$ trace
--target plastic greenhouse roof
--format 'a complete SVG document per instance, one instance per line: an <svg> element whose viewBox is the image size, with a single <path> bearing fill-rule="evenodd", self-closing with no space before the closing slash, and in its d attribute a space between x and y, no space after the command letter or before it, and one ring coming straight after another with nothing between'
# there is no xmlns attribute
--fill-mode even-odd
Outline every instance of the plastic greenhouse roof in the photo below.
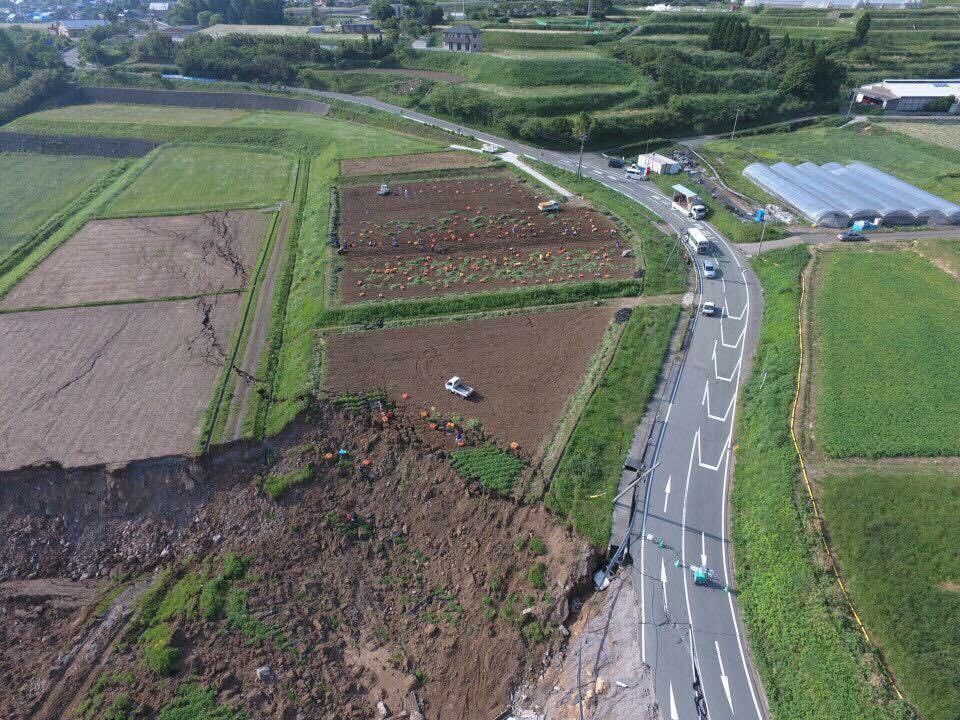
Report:
<svg viewBox="0 0 960 720"><path fill-rule="evenodd" d="M856 162L844 166L834 162L819 166L809 162L794 166L781 162L770 166L760 163L753 163L744 169L743 174L769 193L793 206L816 225L845 226L852 220L880 217L884 223L895 224L926 222L960 224L960 206L914 186L864 163Z"/></svg>

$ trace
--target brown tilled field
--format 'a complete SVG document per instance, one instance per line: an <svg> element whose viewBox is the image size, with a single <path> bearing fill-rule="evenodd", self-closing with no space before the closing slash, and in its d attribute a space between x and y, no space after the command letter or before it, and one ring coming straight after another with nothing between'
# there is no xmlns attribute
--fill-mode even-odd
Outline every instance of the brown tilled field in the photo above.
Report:
<svg viewBox="0 0 960 720"><path fill-rule="evenodd" d="M193 451L198 441L202 416L224 362L224 351L233 335L242 296L238 293L190 300L27 312L0 315L0 367L5 368L0 389L0 471L52 460L71 466L122 462L130 459Z"/></svg>
<svg viewBox="0 0 960 720"><path fill-rule="evenodd" d="M635 259L621 255L630 246L609 218L589 208L567 206L559 214L541 214L536 204L544 198L509 175L500 173L478 178L397 184L389 196L378 196L376 184L343 188L339 238L343 268L339 284L343 302L433 296L459 292L480 292L490 289L631 277L636 271Z"/></svg>
<svg viewBox="0 0 960 720"><path fill-rule="evenodd" d="M0 307L7 309L74 305L95 302L186 296L244 287L258 257L271 216L257 211L230 211L177 216L91 221L47 258L0 302Z"/></svg>
<svg viewBox="0 0 960 720"><path fill-rule="evenodd" d="M480 419L487 434L505 443L516 442L532 454L548 439L569 398L579 386L613 314L612 308L591 308L527 314L443 324L334 335L328 339L328 372L325 389L332 395L384 389L390 398L412 413L435 406L441 413ZM477 390L475 396L465 401L445 390L444 382L455 374ZM400 401L403 393L409 394L409 401Z"/></svg>
<svg viewBox="0 0 960 720"><path fill-rule="evenodd" d="M493 160L489 156L461 151L441 151L437 152L395 156L346 159L341 161L341 175L347 177L377 174L389 174L448 169L457 169L490 166Z"/></svg>

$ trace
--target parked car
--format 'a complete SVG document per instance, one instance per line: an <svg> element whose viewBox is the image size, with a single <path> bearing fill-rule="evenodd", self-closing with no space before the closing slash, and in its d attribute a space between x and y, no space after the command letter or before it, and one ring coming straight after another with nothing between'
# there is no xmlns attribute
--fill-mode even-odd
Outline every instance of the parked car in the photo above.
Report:
<svg viewBox="0 0 960 720"><path fill-rule="evenodd" d="M708 259L703 262L703 270L705 277L712 279L717 277L717 267L712 259Z"/></svg>
<svg viewBox="0 0 960 720"><path fill-rule="evenodd" d="M702 314L705 316L713 316L717 314L718 309L715 303L708 301L703 303L702 310Z"/></svg>
<svg viewBox="0 0 960 720"><path fill-rule="evenodd" d="M862 233L857 231L847 230L848 231L843 231L837 234L837 239L843 242L854 242L867 241L868 237Z"/></svg>
<svg viewBox="0 0 960 720"><path fill-rule="evenodd" d="M608 167L620 169L624 168L626 162L620 158L609 157L608 160Z"/></svg>
<svg viewBox="0 0 960 720"><path fill-rule="evenodd" d="M463 398L469 398L474 393L474 389L471 387L466 385L459 376L452 376L445 384L445 388L452 393L456 394Z"/></svg>
<svg viewBox="0 0 960 720"><path fill-rule="evenodd" d="M504 150L503 147L494 143L484 143L481 148L481 152L495 154L500 152Z"/></svg>

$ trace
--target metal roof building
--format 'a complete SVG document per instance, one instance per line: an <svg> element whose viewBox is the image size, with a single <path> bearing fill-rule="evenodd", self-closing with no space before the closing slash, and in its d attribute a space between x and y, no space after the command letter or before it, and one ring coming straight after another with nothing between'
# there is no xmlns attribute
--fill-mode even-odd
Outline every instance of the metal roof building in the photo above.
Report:
<svg viewBox="0 0 960 720"><path fill-rule="evenodd" d="M756 6L775 8L842 9L879 8L919 8L923 6L923 0L744 0L743 5L747 7Z"/></svg>
<svg viewBox="0 0 960 720"><path fill-rule="evenodd" d="M781 162L770 166L760 163L753 163L744 168L743 174L767 192L794 207L814 224L831 227L845 227L858 220L873 220L878 217L885 225L920 224L960 224L960 206L916 187L864 163L854 162L845 166L832 162L821 166L809 162L794 166Z"/></svg>
<svg viewBox="0 0 960 720"><path fill-rule="evenodd" d="M885 110L899 112L916 112L926 110L929 103L946 98L954 100L948 112L955 114L960 110L960 105L957 101L960 96L960 78L919 80L907 79L885 79L881 82L862 86L857 90L856 103L880 107Z"/></svg>

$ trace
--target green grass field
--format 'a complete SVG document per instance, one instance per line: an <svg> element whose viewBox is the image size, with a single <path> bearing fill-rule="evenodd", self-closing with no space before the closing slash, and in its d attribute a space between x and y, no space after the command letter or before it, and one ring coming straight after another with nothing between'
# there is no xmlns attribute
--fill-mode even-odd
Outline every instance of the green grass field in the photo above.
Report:
<svg viewBox="0 0 960 720"><path fill-rule="evenodd" d="M678 305L657 307L636 308L627 324L610 365L581 415L555 472L547 500L549 506L569 519L573 527L597 547L606 547L610 538L612 501L617 492L622 465L638 423L642 417L656 384L680 310Z"/></svg>
<svg viewBox="0 0 960 720"><path fill-rule="evenodd" d="M443 149L447 145L437 141L404 135L362 125L305 113L264 112L255 113L231 124L235 127L275 129L282 128L299 131L316 137L336 148L338 158L365 157L408 154Z"/></svg>
<svg viewBox="0 0 960 720"><path fill-rule="evenodd" d="M64 156L23 153L0 153L0 188L0 255L27 238L60 209L78 196L92 183L115 165L115 160L85 156Z"/></svg>
<svg viewBox="0 0 960 720"><path fill-rule="evenodd" d="M861 472L851 476L830 477L822 482L822 505L833 543L858 611L883 650L906 694L926 720L954 720L960 716L960 555L955 548L960 532L960 476L937 472L908 472L892 468L887 472Z"/></svg>
<svg viewBox="0 0 960 720"><path fill-rule="evenodd" d="M57 120L79 122L137 123L167 125L189 125L210 126L226 124L249 116L252 111L227 109L191 108L185 107L100 103L60 107L36 113L32 117L47 120Z"/></svg>
<svg viewBox="0 0 960 720"><path fill-rule="evenodd" d="M156 157L141 175L108 206L107 213L119 215L138 213L184 212L271 204L289 195L292 163L288 157L263 153L233 147L175 146L160 149Z"/></svg>
<svg viewBox="0 0 960 720"><path fill-rule="evenodd" d="M870 457L913 455L960 455L960 314L960 286L957 281L912 252L825 252L822 257L814 303L816 329L819 345L815 375L817 442L824 452L835 457L859 456Z"/></svg>
<svg viewBox="0 0 960 720"><path fill-rule="evenodd" d="M737 458L731 496L734 550L736 554L736 590L757 667L774 717L781 720L905 720L908 716L903 705L891 699L862 646L862 640L837 601L835 583L816 565L809 507L798 480L799 466L789 435L788 421L799 363L798 320L801 273L810 256L805 245L763 254L752 263L763 285L766 301L752 376L743 389L741 420L737 430Z"/></svg>
<svg viewBox="0 0 960 720"><path fill-rule="evenodd" d="M954 202L960 201L960 152L887 130L875 124L860 124L846 128L822 127L805 128L794 132L744 137L734 141L716 141L708 144L707 148L724 159L723 165L716 167L735 188L746 180L739 174L747 164L753 161L798 163L808 161L820 164L828 162L847 163L858 160L890 173L901 179ZM756 194L757 187L748 182L748 193Z"/></svg>

